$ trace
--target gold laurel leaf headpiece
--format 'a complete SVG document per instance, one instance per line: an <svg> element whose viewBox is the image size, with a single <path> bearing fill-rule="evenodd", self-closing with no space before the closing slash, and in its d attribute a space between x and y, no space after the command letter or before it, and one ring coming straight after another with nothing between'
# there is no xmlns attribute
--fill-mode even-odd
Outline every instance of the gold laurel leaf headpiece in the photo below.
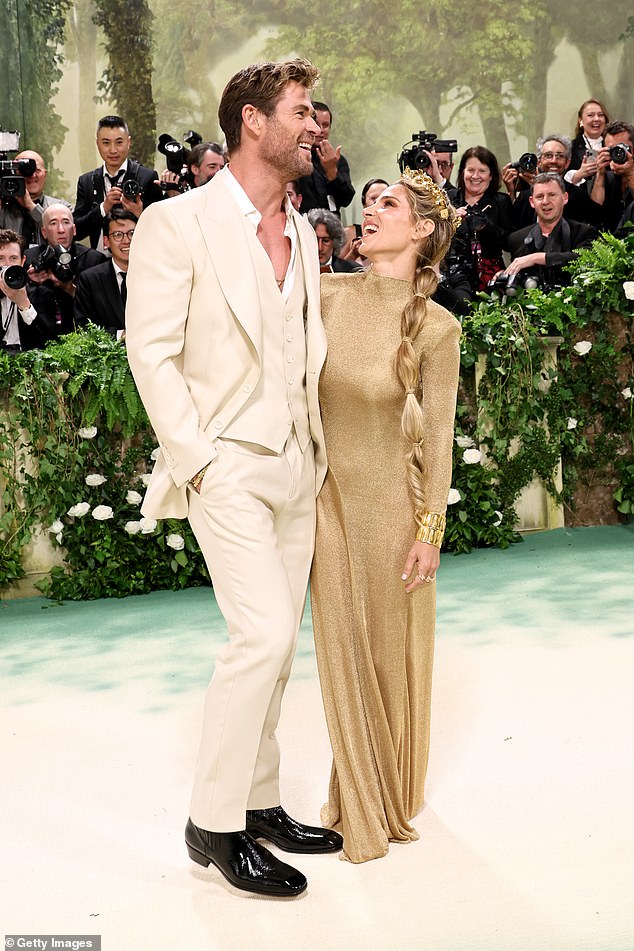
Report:
<svg viewBox="0 0 634 951"><path fill-rule="evenodd" d="M412 170L407 166L402 173L402 178L422 189L430 195L439 209L439 215L444 221L451 217L451 224L455 234L461 222L461 218L455 212L449 201L445 192L442 188L435 183L431 177L421 170Z"/></svg>

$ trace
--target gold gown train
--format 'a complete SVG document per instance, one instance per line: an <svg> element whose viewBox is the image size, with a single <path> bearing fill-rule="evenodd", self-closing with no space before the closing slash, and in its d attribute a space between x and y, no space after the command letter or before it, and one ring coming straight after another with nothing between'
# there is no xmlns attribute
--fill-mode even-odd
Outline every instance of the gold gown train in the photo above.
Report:
<svg viewBox="0 0 634 951"><path fill-rule="evenodd" d="M400 314L411 292L411 283L368 273L322 277L322 308L329 349L319 386L329 471L317 503L317 541L311 581L311 597L317 659L333 757L328 801L322 810L322 822L344 834L344 857L358 863L387 854L389 840L406 841L419 838L409 821L422 809L429 743L430 704L435 622L435 584L425 585L408 596L400 576L417 527L405 466L406 444L399 425L405 396L394 370L394 357L400 341ZM429 301L424 327L413 345L421 365L428 487L427 510L444 513L451 476L451 452L457 381L459 324L446 310Z"/></svg>

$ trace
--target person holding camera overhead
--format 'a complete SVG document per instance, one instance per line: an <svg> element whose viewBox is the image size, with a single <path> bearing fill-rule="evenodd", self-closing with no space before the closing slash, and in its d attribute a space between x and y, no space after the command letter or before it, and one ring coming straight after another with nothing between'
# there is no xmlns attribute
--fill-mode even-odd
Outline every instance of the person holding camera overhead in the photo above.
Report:
<svg viewBox="0 0 634 951"><path fill-rule="evenodd" d="M464 263L473 292L484 290L489 280L504 267L502 252L508 248L508 236L512 229L512 204L508 195L500 192L500 169L495 155L484 146L474 146L463 152L459 167L457 189L447 189L449 198L463 222L454 239L451 252Z"/></svg>
<svg viewBox="0 0 634 951"><path fill-rule="evenodd" d="M100 119L97 126L96 141L98 151L103 161L102 166L80 175L77 184L77 193L74 216L78 241L89 236L92 248L103 249L103 220L114 207L119 206L139 217L146 206L162 198L161 190L157 183L158 173L130 159L131 137L125 120L121 116L109 115Z"/></svg>

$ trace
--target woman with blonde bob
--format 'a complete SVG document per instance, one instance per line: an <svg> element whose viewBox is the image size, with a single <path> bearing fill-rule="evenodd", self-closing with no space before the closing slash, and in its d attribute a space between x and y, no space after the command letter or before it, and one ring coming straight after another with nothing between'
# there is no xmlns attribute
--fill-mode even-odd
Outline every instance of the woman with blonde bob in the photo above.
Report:
<svg viewBox="0 0 634 951"><path fill-rule="evenodd" d="M422 809L428 753L430 700L435 618L435 582L451 477L453 430L459 367L459 322L447 311L430 299L436 287L438 270L459 221L443 191L424 173L407 171L396 184L388 187L364 212L362 253L373 262L369 272L322 276L322 308L329 349L320 382L321 409L330 468L318 500L316 553L310 582L317 657L333 756L328 802L322 810L322 822L344 834L344 858L357 863L385 855L390 841L407 841L419 838L409 821Z"/></svg>

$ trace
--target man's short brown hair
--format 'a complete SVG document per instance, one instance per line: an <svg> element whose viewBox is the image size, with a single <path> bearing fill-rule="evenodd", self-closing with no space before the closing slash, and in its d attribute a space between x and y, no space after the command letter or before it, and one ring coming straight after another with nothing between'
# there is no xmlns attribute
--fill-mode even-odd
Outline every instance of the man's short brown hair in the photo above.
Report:
<svg viewBox="0 0 634 951"><path fill-rule="evenodd" d="M10 244L17 244L20 248L22 256L25 254L26 246L26 241L23 236L10 229L0 229L0 247L4 247Z"/></svg>
<svg viewBox="0 0 634 951"><path fill-rule="evenodd" d="M220 125L225 135L229 152L239 147L241 139L243 106L250 104L267 116L271 116L275 110L278 99L290 82L297 83L312 91L319 77L319 72L307 59L297 58L292 60L255 64L242 69L229 80L222 94L218 112Z"/></svg>

